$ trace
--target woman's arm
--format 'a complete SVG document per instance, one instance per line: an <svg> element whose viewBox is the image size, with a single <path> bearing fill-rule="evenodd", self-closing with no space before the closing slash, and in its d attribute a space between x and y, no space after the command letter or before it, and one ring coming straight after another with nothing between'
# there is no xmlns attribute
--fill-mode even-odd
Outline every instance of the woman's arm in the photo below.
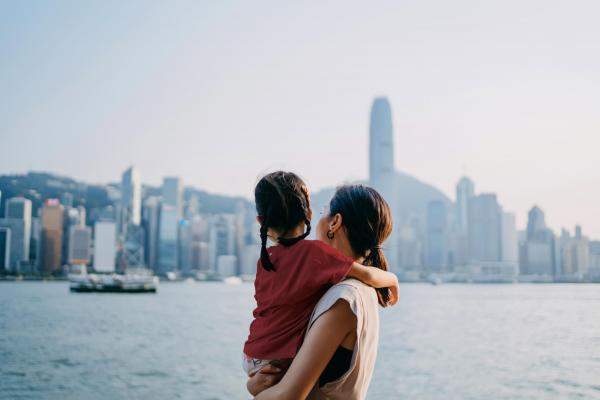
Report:
<svg viewBox="0 0 600 400"><path fill-rule="evenodd" d="M354 262L351 267L346 277L354 278L374 288L390 288L391 294L389 304L393 305L397 303L399 296L399 285L397 276L391 272L385 271L375 267L367 266Z"/></svg>
<svg viewBox="0 0 600 400"><path fill-rule="evenodd" d="M331 308L320 316L312 325L299 351L285 375L278 384L260 393L255 399L260 400L278 399L283 400L305 399L337 349L347 336L353 334L356 329L356 318L347 301L339 299Z"/></svg>

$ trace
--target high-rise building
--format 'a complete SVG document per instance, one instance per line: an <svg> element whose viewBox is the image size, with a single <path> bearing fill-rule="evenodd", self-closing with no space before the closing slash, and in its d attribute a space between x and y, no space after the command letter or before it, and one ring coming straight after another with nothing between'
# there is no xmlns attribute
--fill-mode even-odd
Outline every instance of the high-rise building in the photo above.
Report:
<svg viewBox="0 0 600 400"><path fill-rule="evenodd" d="M139 268L145 265L144 255L145 232L141 224L141 200L142 194L140 174L136 168L132 166L123 173L121 183L121 198L119 208L118 247L118 270L123 271L132 268Z"/></svg>
<svg viewBox="0 0 600 400"><path fill-rule="evenodd" d="M160 214L161 208L160 198L156 196L150 196L144 201L143 216L143 224L145 235L145 247L144 245L145 262L148 267L158 273L158 257L159 235Z"/></svg>
<svg viewBox="0 0 600 400"><path fill-rule="evenodd" d="M369 185L376 189L383 197L391 208L392 216L394 223L393 231L385 243L386 251L385 253L392 271L398 271L398 238L399 222L396 196L395 177L393 129L391 107L387 98L383 97L379 97L374 100L371 110L369 141Z"/></svg>
<svg viewBox="0 0 600 400"><path fill-rule="evenodd" d="M62 245L63 235L64 213L63 207L57 199L48 199L44 204L42 211L42 233L41 266L42 273L47 274L51 274L59 272L61 267Z"/></svg>
<svg viewBox="0 0 600 400"><path fill-rule="evenodd" d="M115 272L117 234L117 230L115 222L111 221L97 221L94 226L94 269L98 272Z"/></svg>
<svg viewBox="0 0 600 400"><path fill-rule="evenodd" d="M11 232L11 247L9 264L9 268L15 272L21 272L21 265L29 264L30 255L32 208L31 201L23 197L15 197L7 200L5 204L5 218L0 220L0 227L8 228Z"/></svg>
<svg viewBox="0 0 600 400"><path fill-rule="evenodd" d="M10 235L11 239L10 242L11 250L10 248L9 270L16 272L20 271L20 266L26 256L24 248L25 234L24 232L25 228L24 220L13 218L0 219L0 227L6 228L10 230Z"/></svg>
<svg viewBox="0 0 600 400"><path fill-rule="evenodd" d="M538 206L534 206L528 213L527 236L528 239L532 239L536 237L540 232L544 232L547 228L545 221L545 217L544 213Z"/></svg>
<svg viewBox="0 0 600 400"><path fill-rule="evenodd" d="M468 235L469 256L470 262L490 262L501 261L501 211L495 194L481 194L471 198L469 202Z"/></svg>
<svg viewBox="0 0 600 400"><path fill-rule="evenodd" d="M126 225L139 225L141 222L141 203L142 199L141 180L139 172L137 168L132 166L124 172L122 176L121 185L120 222L121 226L120 229L126 229Z"/></svg>
<svg viewBox="0 0 600 400"><path fill-rule="evenodd" d="M4 270L8 271L10 268L10 256L11 246L10 242L11 236L11 229L4 227L0 227L0 270Z"/></svg>
<svg viewBox="0 0 600 400"><path fill-rule="evenodd" d="M475 195L474 183L467 177L462 177L459 181L456 186L456 213L458 225L461 231L466 233L468 231L469 203L470 199Z"/></svg>
<svg viewBox="0 0 600 400"><path fill-rule="evenodd" d="M180 178L174 177L168 177L163 179L162 196L162 203L160 219L159 248L159 267L161 275L170 272L175 272L178 268L178 247L177 243L178 237L178 223L182 217L183 187Z"/></svg>
<svg viewBox="0 0 600 400"><path fill-rule="evenodd" d="M221 214L213 217L211 221L210 234L210 240L209 244L210 248L211 270L215 272L220 272L218 265L218 260L220 256L235 256L235 216L231 214ZM231 261L231 258L227 258L228 262Z"/></svg>
<svg viewBox="0 0 600 400"><path fill-rule="evenodd" d="M502 234L501 238L502 256L502 261L509 262L518 263L518 237L516 227L516 217L514 213L506 212L502 212Z"/></svg>
<svg viewBox="0 0 600 400"><path fill-rule="evenodd" d="M190 276L192 273L192 263L193 237L192 224L187 220L179 220L178 233L178 246L179 267L183 276Z"/></svg>
<svg viewBox="0 0 600 400"><path fill-rule="evenodd" d="M92 241L92 232L90 227L78 225L72 225L69 230L69 243L68 262L72 265L88 265L91 259Z"/></svg>
<svg viewBox="0 0 600 400"><path fill-rule="evenodd" d="M569 239L564 245L562 252L562 266L561 271L563 276L582 278L588 274L590 265L590 246L589 241L582 233L581 227L577 226L575 230L575 236Z"/></svg>
<svg viewBox="0 0 600 400"><path fill-rule="evenodd" d="M590 257L589 262L589 268L588 275L594 279L600 279L600 241L590 241L589 244Z"/></svg>
<svg viewBox="0 0 600 400"><path fill-rule="evenodd" d="M429 203L427 207L426 224L425 259L425 265L429 271L436 272L441 272L445 270L448 264L447 222L448 216L444 202L435 200Z"/></svg>
<svg viewBox="0 0 600 400"><path fill-rule="evenodd" d="M528 212L528 222L525 242L520 246L519 257L520 271L522 275L533 275L552 276L556 275L556 263L555 238L553 232L547 228L543 211L539 207L535 206Z"/></svg>

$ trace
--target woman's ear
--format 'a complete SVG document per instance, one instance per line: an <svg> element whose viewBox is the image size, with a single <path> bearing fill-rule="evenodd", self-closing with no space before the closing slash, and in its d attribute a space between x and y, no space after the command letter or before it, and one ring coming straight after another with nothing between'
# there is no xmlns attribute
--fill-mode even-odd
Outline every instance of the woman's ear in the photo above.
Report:
<svg viewBox="0 0 600 400"><path fill-rule="evenodd" d="M330 219L329 224L329 230L335 233L337 231L343 226L343 219L341 214L337 213Z"/></svg>

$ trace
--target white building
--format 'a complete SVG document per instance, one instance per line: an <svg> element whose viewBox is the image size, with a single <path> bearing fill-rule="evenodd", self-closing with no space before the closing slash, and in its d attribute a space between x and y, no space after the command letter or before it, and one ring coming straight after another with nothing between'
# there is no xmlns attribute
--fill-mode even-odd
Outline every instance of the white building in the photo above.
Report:
<svg viewBox="0 0 600 400"><path fill-rule="evenodd" d="M95 223L94 232L94 269L98 272L114 272L115 268L116 252L116 242L117 238L116 225L113 221L99 221Z"/></svg>

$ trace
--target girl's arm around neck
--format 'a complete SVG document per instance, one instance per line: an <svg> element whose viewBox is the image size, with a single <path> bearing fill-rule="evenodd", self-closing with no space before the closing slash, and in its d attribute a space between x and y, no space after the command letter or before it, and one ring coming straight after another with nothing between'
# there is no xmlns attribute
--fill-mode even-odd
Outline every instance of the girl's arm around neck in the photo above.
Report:
<svg viewBox="0 0 600 400"><path fill-rule="evenodd" d="M391 272L385 271L375 267L367 266L354 262L351 267L347 275L347 277L356 279L374 288L390 288L391 294L389 304L393 305L397 303L399 295L399 285L397 276Z"/></svg>

